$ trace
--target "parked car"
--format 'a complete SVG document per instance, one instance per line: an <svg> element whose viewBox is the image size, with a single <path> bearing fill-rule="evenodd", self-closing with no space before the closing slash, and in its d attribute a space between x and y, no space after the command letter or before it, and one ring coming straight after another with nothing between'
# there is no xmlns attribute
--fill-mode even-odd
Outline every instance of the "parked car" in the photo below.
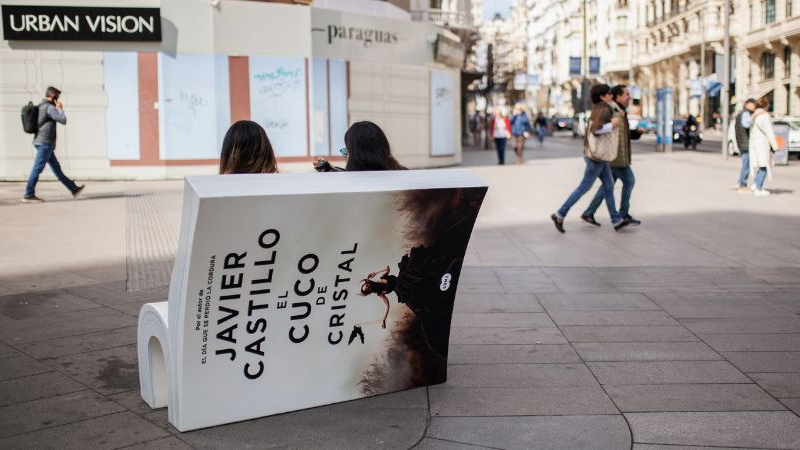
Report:
<svg viewBox="0 0 800 450"><path fill-rule="evenodd" d="M639 127L644 129L646 133L657 133L657 122L655 118L650 117L646 117L641 120L639 124Z"/></svg>
<svg viewBox="0 0 800 450"><path fill-rule="evenodd" d="M562 116L560 117L554 117L552 121L554 126L555 130L559 131L564 130L573 130L573 119L570 117L566 117Z"/></svg>
<svg viewBox="0 0 800 450"><path fill-rule="evenodd" d="M776 118L774 123L779 124L786 124L789 128L788 145L789 155L796 155L799 160L800 158L800 118L796 117L785 116Z"/></svg>

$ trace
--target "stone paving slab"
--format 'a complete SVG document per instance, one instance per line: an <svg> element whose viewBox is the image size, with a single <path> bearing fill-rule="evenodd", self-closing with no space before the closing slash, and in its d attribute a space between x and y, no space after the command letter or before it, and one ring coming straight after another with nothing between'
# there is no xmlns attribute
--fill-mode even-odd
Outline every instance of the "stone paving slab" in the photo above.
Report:
<svg viewBox="0 0 800 450"><path fill-rule="evenodd" d="M503 417L491 418L469 417L436 417L432 418L427 435L432 437L458 441L481 446L485 445L509 449L556 449L565 448L596 449L600 450L629 448L631 440L627 425L620 416L582 416Z"/></svg>
<svg viewBox="0 0 800 450"><path fill-rule="evenodd" d="M588 366L601 384L620 384L633 385L640 384L644 385L655 384L686 383L748 383L752 381L727 361L637 361L635 362L587 362Z"/></svg>
<svg viewBox="0 0 800 450"><path fill-rule="evenodd" d="M785 411L766 412L670 412L648 413L625 413L632 430L634 442L662 444L708 446L751 447L794 449L800 447L800 418L791 412Z"/></svg>
<svg viewBox="0 0 800 450"><path fill-rule="evenodd" d="M787 334L723 334L699 335L703 341L716 350L721 352L734 351L796 351L800 350L800 333L796 334Z"/></svg>
<svg viewBox="0 0 800 450"><path fill-rule="evenodd" d="M456 327L451 329L450 336L450 344L505 344L509 345L516 344L567 344L568 342L557 328L465 328L467 327L460 328Z"/></svg>
<svg viewBox="0 0 800 450"><path fill-rule="evenodd" d="M7 358L16 357L21 355L17 350L10 346L4 343L0 343L0 360Z"/></svg>
<svg viewBox="0 0 800 450"><path fill-rule="evenodd" d="M693 318L746 318L775 317L779 318L786 317L787 313L785 309L769 305L707 305L663 304L663 309L673 317L678 319Z"/></svg>
<svg viewBox="0 0 800 450"><path fill-rule="evenodd" d="M136 389L139 385L138 358L136 344L114 348L82 353L49 360L47 364L89 387L105 395L117 393Z"/></svg>
<svg viewBox="0 0 800 450"><path fill-rule="evenodd" d="M788 408L793 411L796 415L800 416L800 398L781 398L780 401Z"/></svg>
<svg viewBox="0 0 800 450"><path fill-rule="evenodd" d="M85 386L58 372L48 372L4 381L0 381L0 406L5 406L19 403L32 401L43 398L84 390Z"/></svg>
<svg viewBox="0 0 800 450"><path fill-rule="evenodd" d="M426 437L417 445L412 449L417 450L466 450L489 449L493 449L497 447L488 447L473 445Z"/></svg>
<svg viewBox="0 0 800 450"><path fill-rule="evenodd" d="M599 387L572 387L498 388L442 388L430 389L430 407L432 416L513 416L617 414L618 411L603 390Z"/></svg>
<svg viewBox="0 0 800 450"><path fill-rule="evenodd" d="M536 296L530 293L506 294L482 294L468 293L464 294L458 293L454 307L454 312L459 313L542 313L544 310L537 300Z"/></svg>
<svg viewBox="0 0 800 450"><path fill-rule="evenodd" d="M558 386L596 386L597 382L592 374L584 364L513 364L457 365L452 364L448 366L447 383L439 385L431 386L432 390L444 388L467 387L535 387Z"/></svg>
<svg viewBox="0 0 800 450"><path fill-rule="evenodd" d="M489 314L477 313L453 313L451 326L455 328L460 327L478 328L479 327L489 328L496 327L555 327L555 325L548 315L543 313L493 313Z"/></svg>
<svg viewBox="0 0 800 450"><path fill-rule="evenodd" d="M550 363L580 363L580 359L570 345L562 345L556 344L546 345L542 344L536 345L476 345L450 344L448 358L448 364L493 364L508 363L517 364Z"/></svg>
<svg viewBox="0 0 800 450"><path fill-rule="evenodd" d="M107 415L124 411L123 407L107 399L99 394L89 391L81 391L72 393L56 396L0 408L0 439L37 430Z"/></svg>
<svg viewBox="0 0 800 450"><path fill-rule="evenodd" d="M428 414L426 408L409 409L375 408L363 408L357 401L306 410L232 424L222 427L208 428L180 434L180 439L196 448L263 449L266 443L275 448L315 448L338 449L372 448L405 449L411 448L423 438Z"/></svg>
<svg viewBox="0 0 800 450"><path fill-rule="evenodd" d="M495 268L494 272L505 292L512 293L537 293L560 292L558 288L542 269L524 267L526 268Z"/></svg>
<svg viewBox="0 0 800 450"><path fill-rule="evenodd" d="M9 295L0 297L0 312L13 319L24 319L38 317L51 317L55 315L99 307L99 304L76 295L60 291L44 291Z"/></svg>
<svg viewBox="0 0 800 450"><path fill-rule="evenodd" d="M662 311L565 311L555 310L549 312L554 322L560 326L581 325L676 325L679 324L671 317Z"/></svg>
<svg viewBox="0 0 800 450"><path fill-rule="evenodd" d="M742 319L680 319L681 324L696 334L745 334L784 333L800 333L800 318L783 316L785 317Z"/></svg>
<svg viewBox="0 0 800 450"><path fill-rule="evenodd" d="M617 311L634 310L660 310L661 308L643 295L639 294L619 294L621 293L607 294L602 293L596 294L576 294L538 294L537 297L542 305L548 310L592 310L596 311L601 310Z"/></svg>
<svg viewBox="0 0 800 450"><path fill-rule="evenodd" d="M169 436L167 432L161 429L142 418L130 412L123 412L45 429L0 440L0 447L9 450L17 449L26 450L31 448L61 450L110 449L120 448Z"/></svg>
<svg viewBox="0 0 800 450"><path fill-rule="evenodd" d="M29 343L72 336L99 331L115 329L137 325L137 319L109 308L101 307L87 310L71 312L54 317L23 319L4 324L0 329L0 339L6 342L23 343Z"/></svg>
<svg viewBox="0 0 800 450"><path fill-rule="evenodd" d="M137 327L124 327L116 329L87 333L75 336L23 344L19 344L20 348L30 355L41 360L55 358L92 351L134 344L137 342Z"/></svg>
<svg viewBox="0 0 800 450"><path fill-rule="evenodd" d="M724 359L703 342L641 342L637 343L577 343L572 345L583 361L641 361L674 360L719 360Z"/></svg>
<svg viewBox="0 0 800 450"><path fill-rule="evenodd" d="M16 356L3 359L0 363L0 381L24 377L51 371L52 370L35 359L23 354Z"/></svg>
<svg viewBox="0 0 800 450"><path fill-rule="evenodd" d="M772 397L756 385L752 384L667 384L663 385L605 385L604 388L621 412L694 411L739 411L784 410L785 408Z"/></svg>
<svg viewBox="0 0 800 450"><path fill-rule="evenodd" d="M800 372L800 351L796 352L722 352L723 356L738 368L744 372Z"/></svg>
<svg viewBox="0 0 800 450"><path fill-rule="evenodd" d="M776 398L791 397L796 397L800 398L800 373L795 372L793 373L749 373L748 375L751 379Z"/></svg>
<svg viewBox="0 0 800 450"><path fill-rule="evenodd" d="M124 448L127 450L189 450L193 448L176 437L175 436L159 439L127 447Z"/></svg>
<svg viewBox="0 0 800 450"><path fill-rule="evenodd" d="M560 328L562 332L569 341L573 343L606 342L654 342L663 341L667 342L690 341L700 341L697 337L682 326L676 325L647 326L635 325L612 325L610 326L564 326Z"/></svg>

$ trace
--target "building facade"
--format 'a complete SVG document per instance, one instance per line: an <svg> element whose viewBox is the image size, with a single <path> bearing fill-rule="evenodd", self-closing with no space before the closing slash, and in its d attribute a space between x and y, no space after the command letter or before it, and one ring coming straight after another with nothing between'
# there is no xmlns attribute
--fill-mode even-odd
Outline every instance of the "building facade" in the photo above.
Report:
<svg viewBox="0 0 800 450"><path fill-rule="evenodd" d="M590 83L633 84L634 101L645 116L655 116L657 89L667 87L673 88L673 112L678 116L696 115L709 125L713 111L721 112L720 96L724 58L724 0L586 0L587 56L600 58L600 73L589 73ZM748 97L770 96L777 115L800 115L800 5L797 0L731 0L730 21L731 70L730 79L731 108ZM581 75L570 69L569 59L583 56L583 37L584 25L583 0L545 1L529 1L530 26L529 41L529 71L538 77L541 84L528 90L538 107L553 114L569 115L578 110L575 99L579 95Z"/></svg>
<svg viewBox="0 0 800 450"><path fill-rule="evenodd" d="M255 120L266 129L283 169L296 164L307 170L317 157L338 158L346 128L355 121L372 120L384 129L400 162L410 167L428 167L458 164L461 160L458 67L435 61L433 41L447 30L432 23L411 21L411 14L385 2L359 0L366 6L358 13L321 7L258 1L150 0L125 3L107 0L95 0L90 5L106 9L123 6L156 8L160 14L161 35L158 41L129 41L51 39L43 40L3 39L0 43L0 180L25 180L33 162L32 136L23 133L19 117L21 107L29 101L38 102L49 84L61 89L69 124L58 127L57 153L66 172L79 179L157 179L216 173L221 141L230 123L242 119ZM33 0L0 0L1 5L86 6L84 2ZM389 17L383 14L388 7L396 11ZM349 9L356 2L345 0ZM336 1L318 2L335 6Z"/></svg>

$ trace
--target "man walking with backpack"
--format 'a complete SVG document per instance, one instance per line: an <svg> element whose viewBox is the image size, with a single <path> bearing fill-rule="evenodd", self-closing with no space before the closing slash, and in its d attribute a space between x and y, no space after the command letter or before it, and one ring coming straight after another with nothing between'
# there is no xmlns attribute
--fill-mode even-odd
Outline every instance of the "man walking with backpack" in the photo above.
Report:
<svg viewBox="0 0 800 450"><path fill-rule="evenodd" d="M86 185L78 185L64 174L55 154L56 134L56 122L66 125L66 116L63 110L63 106L59 99L61 91L52 86L47 88L44 101L38 106L37 120L34 130L28 131L31 127L25 121L25 111L23 111L23 120L26 131L35 133L33 144L36 149L36 155L27 184L25 194L22 199L22 203L39 203L45 201L35 195L35 189L38 179L46 164L49 164L56 177L72 193L73 197L77 197Z"/></svg>

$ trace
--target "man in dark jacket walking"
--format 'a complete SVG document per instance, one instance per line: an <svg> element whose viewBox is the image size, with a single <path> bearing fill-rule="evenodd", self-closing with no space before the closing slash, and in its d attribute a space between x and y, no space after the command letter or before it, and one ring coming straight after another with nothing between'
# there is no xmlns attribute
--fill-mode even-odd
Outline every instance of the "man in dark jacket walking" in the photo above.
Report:
<svg viewBox="0 0 800 450"><path fill-rule="evenodd" d="M752 114L756 108L756 101L752 98L748 98L745 103L744 108L736 117L734 127L736 142L741 155L742 163L739 179L736 186L738 193L752 193L753 191L747 188L747 182L750 170L749 163L749 141L750 129L752 125Z"/></svg>
<svg viewBox="0 0 800 450"><path fill-rule="evenodd" d="M63 105L59 99L61 91L52 86L47 88L44 100L39 106L38 129L33 141L36 152L34 163L27 184L25 194L22 199L22 203L37 203L45 201L35 195L35 189L39 176L43 170L45 165L49 164L52 170L60 182L72 193L73 197L77 197L84 188L84 185L79 186L64 174L55 154L56 134L56 122L66 125L66 116L63 110Z"/></svg>
<svg viewBox="0 0 800 450"><path fill-rule="evenodd" d="M616 159L610 163L614 182L620 178L623 184L620 202L619 216L627 220L631 226L641 225L641 222L633 218L629 213L631 195L635 182L635 178L631 166L631 139L638 140L643 133L643 129L630 130L626 110L631 98L628 88L624 85L618 85L613 87L611 91L614 103L619 107L614 115L620 118L621 126L618 127L619 137L619 149ZM602 185L581 217L582 221L592 226L599 227L599 223L595 220L594 215L604 198L604 191Z"/></svg>

